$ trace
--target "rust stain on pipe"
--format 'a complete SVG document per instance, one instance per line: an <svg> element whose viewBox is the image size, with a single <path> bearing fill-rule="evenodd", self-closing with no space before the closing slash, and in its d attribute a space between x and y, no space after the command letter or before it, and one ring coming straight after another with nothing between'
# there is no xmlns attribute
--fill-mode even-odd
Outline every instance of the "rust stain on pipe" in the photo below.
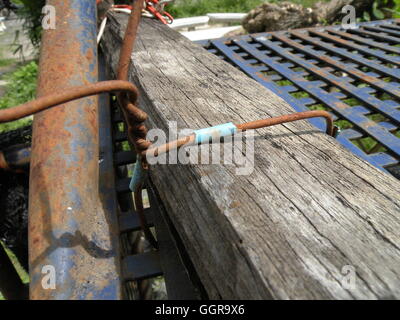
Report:
<svg viewBox="0 0 400 320"><path fill-rule="evenodd" d="M97 97L87 97L80 100L76 100L42 112L34 116L32 144L32 155L30 172L29 207L29 229L30 295L31 299L119 299L121 295L119 272L119 259L115 244L111 240L110 227L99 199L98 168L99 144L98 140ZM38 97L45 97L74 86L87 86L97 81L96 2L91 0L72 0L68 1L48 0L46 4L55 6L57 12L56 29L43 31L38 89ZM43 270L55 270L55 289L47 289L42 286ZM27 108L32 111L36 105L34 101Z"/></svg>

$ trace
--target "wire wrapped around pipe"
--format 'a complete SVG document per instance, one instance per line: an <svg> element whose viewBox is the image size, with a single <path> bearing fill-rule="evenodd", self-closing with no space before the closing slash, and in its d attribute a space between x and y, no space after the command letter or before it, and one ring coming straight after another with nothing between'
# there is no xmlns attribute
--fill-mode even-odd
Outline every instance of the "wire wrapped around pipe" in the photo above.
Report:
<svg viewBox="0 0 400 320"><path fill-rule="evenodd" d="M127 127L128 135L128 140L133 146L138 156L136 166L140 166L140 179L131 191L134 192L134 197L135 209L139 217L140 224L146 238L154 248L158 248L158 244L148 226L144 213L142 194L143 187L147 176L147 171L149 167L146 158L141 156L152 144L145 139L147 134L147 129L143 122L147 119L141 116L145 113L136 106L137 99L128 101L122 94L118 94L118 98ZM117 73L117 80L128 81L129 77L129 69L131 62L131 58L144 4L143 0L135 0L132 5L132 9L124 37L123 43L121 48ZM134 172L133 180L137 179ZM135 170L137 173L139 170Z"/></svg>

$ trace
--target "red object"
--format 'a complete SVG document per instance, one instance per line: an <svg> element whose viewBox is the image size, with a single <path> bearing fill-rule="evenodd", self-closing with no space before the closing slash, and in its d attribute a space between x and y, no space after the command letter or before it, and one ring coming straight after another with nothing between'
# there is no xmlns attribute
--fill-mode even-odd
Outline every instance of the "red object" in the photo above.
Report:
<svg viewBox="0 0 400 320"><path fill-rule="evenodd" d="M165 24L168 24L173 22L173 18L168 12L164 11L161 14L155 7L155 5L159 4L159 0L146 0L146 10L147 10L152 13L155 17ZM168 22L167 20L168 18Z"/></svg>
<svg viewBox="0 0 400 320"><path fill-rule="evenodd" d="M132 6L130 5L113 5L114 8L120 8L132 10ZM103 0L99 0L101 1Z"/></svg>
<svg viewBox="0 0 400 320"><path fill-rule="evenodd" d="M146 0L146 10L148 11L155 17L163 23L165 24L169 24L173 22L173 18L168 12L164 11L162 13L157 10L155 6L159 4L159 0ZM132 6L130 5L126 5L120 4L122 5L113 5L114 8L119 8L132 10ZM104 0L96 0L97 5L98 4L100 3Z"/></svg>

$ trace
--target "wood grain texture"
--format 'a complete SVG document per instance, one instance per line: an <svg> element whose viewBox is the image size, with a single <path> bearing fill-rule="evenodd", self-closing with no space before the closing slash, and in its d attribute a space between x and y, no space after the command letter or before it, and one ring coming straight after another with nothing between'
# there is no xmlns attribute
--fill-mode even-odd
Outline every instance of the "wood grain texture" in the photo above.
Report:
<svg viewBox="0 0 400 320"><path fill-rule="evenodd" d="M151 170L151 178L156 186L171 218L185 243L186 247L211 298L238 299L367 299L400 298L400 182L355 156L330 137L318 131L305 120L255 131L255 165L253 174L240 176L235 174L236 165L154 165ZM286 102L233 67L156 21L143 19L133 56L130 78L141 90L140 106L149 114L148 127L168 130L168 121L177 121L179 128L197 129L231 121L237 123L290 113L294 111ZM102 43L109 66L115 71L120 47L127 19L125 15L115 15L110 18ZM342 286L346 281L343 266L354 266L356 273L355 287Z"/></svg>

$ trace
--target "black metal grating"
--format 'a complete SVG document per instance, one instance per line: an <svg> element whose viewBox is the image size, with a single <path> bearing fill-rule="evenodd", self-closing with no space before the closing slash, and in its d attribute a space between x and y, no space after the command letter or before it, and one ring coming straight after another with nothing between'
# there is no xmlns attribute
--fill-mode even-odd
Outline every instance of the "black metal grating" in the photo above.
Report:
<svg viewBox="0 0 400 320"><path fill-rule="evenodd" d="M400 178L400 19L361 23L354 29L344 29L340 26L322 27L255 34L237 37L197 42L209 51L235 66L285 100L297 111L301 111L321 109L330 111L334 115L335 123L341 130L337 138L340 143L357 155L379 168ZM311 123L321 130L326 129L322 119L311 119Z"/></svg>

